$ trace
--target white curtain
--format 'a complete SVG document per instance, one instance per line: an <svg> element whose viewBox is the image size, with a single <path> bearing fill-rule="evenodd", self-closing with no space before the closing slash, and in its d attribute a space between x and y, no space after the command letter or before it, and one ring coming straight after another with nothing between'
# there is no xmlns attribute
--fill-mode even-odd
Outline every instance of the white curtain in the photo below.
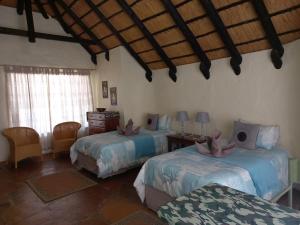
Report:
<svg viewBox="0 0 300 225"><path fill-rule="evenodd" d="M89 70L58 69L56 68L43 68L12 66L6 66L5 69L7 89L8 106L9 126L13 127L18 126L22 126L31 127L36 130L40 134L43 147L46 150L51 148L51 136L54 126L61 122L74 121L81 123L83 127L87 127L86 112L93 110L93 105Z"/></svg>

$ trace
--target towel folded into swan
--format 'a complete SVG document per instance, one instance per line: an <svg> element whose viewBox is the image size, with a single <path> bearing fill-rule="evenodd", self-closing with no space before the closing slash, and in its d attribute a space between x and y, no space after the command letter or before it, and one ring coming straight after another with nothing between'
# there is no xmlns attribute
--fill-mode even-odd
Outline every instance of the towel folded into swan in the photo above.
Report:
<svg viewBox="0 0 300 225"><path fill-rule="evenodd" d="M140 129L140 127L139 126L135 128L133 127L133 123L132 119L129 119L129 120L126 126L124 127L126 128L122 128L119 126L118 125L117 130L118 134L127 136L136 135L139 133Z"/></svg>
<svg viewBox="0 0 300 225"><path fill-rule="evenodd" d="M234 149L235 145L235 143L224 144L224 143L221 138L222 133L220 131L216 131L211 137L207 137L207 141L205 144L201 144L197 142L196 143L197 148L199 153L215 157L223 157L230 154Z"/></svg>

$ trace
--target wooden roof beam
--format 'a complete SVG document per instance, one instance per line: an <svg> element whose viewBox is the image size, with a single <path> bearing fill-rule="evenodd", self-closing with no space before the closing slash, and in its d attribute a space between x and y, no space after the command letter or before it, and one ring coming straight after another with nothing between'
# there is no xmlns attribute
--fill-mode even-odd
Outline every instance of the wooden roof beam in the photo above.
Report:
<svg viewBox="0 0 300 225"><path fill-rule="evenodd" d="M89 45L82 41L76 34L65 22L61 16L57 7L55 4L54 0L48 0L50 6L55 16L60 24L67 33L70 33L85 50L89 53L91 57L91 60L96 66L97 62L97 57L95 53L90 49Z"/></svg>
<svg viewBox="0 0 300 225"><path fill-rule="evenodd" d="M272 46L271 57L273 64L276 69L280 69L282 66L282 61L281 57L282 57L284 53L284 49L275 29L269 14L265 5L263 1L261 0L254 0L252 1L251 1L254 7L260 21L265 31L268 41L271 45Z"/></svg>
<svg viewBox="0 0 300 225"><path fill-rule="evenodd" d="M29 42L35 42L35 33L33 17L32 11L32 7L31 0L26 0L24 1L25 5L25 11L27 23L28 30L28 34Z"/></svg>
<svg viewBox="0 0 300 225"><path fill-rule="evenodd" d="M105 53L105 56L106 60L109 60L109 52L107 47L103 44L101 40L99 40L95 34L90 30L89 29L79 18L72 10L73 9L68 8L68 7L64 1L60 0L56 0L58 3L76 22L90 37Z"/></svg>
<svg viewBox="0 0 300 225"><path fill-rule="evenodd" d="M183 34L193 50L201 62L199 67L205 78L208 79L210 78L210 71L211 63L206 54L201 47L198 42L194 34L193 33L186 24L185 22L179 13L176 8L170 0L163 0L165 7L173 19L176 24L179 28Z"/></svg>
<svg viewBox="0 0 300 225"><path fill-rule="evenodd" d="M273 12L274 13L269 14L271 18L275 16L287 13L289 13L300 8L300 4L289 7L285 9ZM254 22L260 20L257 18L253 18L248 20L247 20L236 23L226 26L227 31L228 30L233 28L236 27ZM186 41L185 39L180 39L182 40L177 41L162 45L160 46L163 48L173 46L182 43ZM196 39L205 37L213 33L215 33L215 30L211 31L209 31L205 33L199 34L201 35L195 35ZM151 49L148 49L137 52L139 54L148 52L153 51L152 47ZM188 21L185 21L188 25L190 20L186 20ZM220 12L219 10L216 11Z"/></svg>
<svg viewBox="0 0 300 225"><path fill-rule="evenodd" d="M222 40L225 45L231 56L231 58L230 63L232 68L236 75L239 75L241 71L240 65L242 62L242 57L238 50L235 46L222 20L218 14L211 0L199 0L206 12L208 16L214 25L218 34L219 34Z"/></svg>
<svg viewBox="0 0 300 225"><path fill-rule="evenodd" d="M24 4L25 6L24 0L17 0L17 9L16 7L17 13L18 15L22 15L24 10Z"/></svg>
<svg viewBox="0 0 300 225"><path fill-rule="evenodd" d="M85 1L92 9L96 14L100 20L104 22L104 23L119 40L122 44L136 61L141 65L146 72L145 77L146 75L146 79L150 82L152 81L152 72L148 66L140 57L131 47L120 34L116 29L104 15L94 3L90 0L85 0Z"/></svg>
<svg viewBox="0 0 300 225"><path fill-rule="evenodd" d="M263 37L259 37L261 38L254 39L247 41L240 42L235 44L236 46L237 47L245 45L248 45L257 42L259 42L267 39L266 38L265 36ZM294 29L289 31L281 32L283 33L278 33L278 36L281 37L285 35L294 34L294 33L298 33L300 32L300 28L296 29ZM211 49L205 50L206 53L219 51L222 50L226 50L226 47L222 46L222 47L213 48ZM193 54L189 54L173 57L171 58L172 60L179 59L192 56L195 56L195 53L191 53ZM160 62L162 62L162 60L152 60L154 61L149 61L146 63L150 64Z"/></svg>
<svg viewBox="0 0 300 225"><path fill-rule="evenodd" d="M229 4L224 6L217 9L217 13L218 12L234 7L238 5L243 4L249 1L250 0L240 0L240 1ZM166 32L177 27L176 25L172 25L170 26L165 28L154 32L151 34L155 36L161 33ZM204 15L197 16L193 18L187 20L184 22L188 25L198 20L204 19L207 15L206 14L202 14ZM143 37L130 41L132 42L128 42L131 44L133 43L141 40L145 38ZM184 2L186 5L186 1L184 1L174 6L177 8L181 7ZM149 20L148 19L153 19L153 17L151 18L151 15L150 17L143 19L142 22L144 23ZM119 31L122 32L126 30L126 28L125 28L121 30ZM160 13L156 14L156 15L160 15ZM127 28L131 28L130 26ZM164 13L166 12L164 11L163 11ZM155 19L156 16L154 16Z"/></svg>
<svg viewBox="0 0 300 225"><path fill-rule="evenodd" d="M52 34L37 32L35 32L35 37L38 38L42 39L60 41L65 42L78 43L78 42L75 38L67 36L64 36ZM15 29L11 28L3 27L0 26L0 34L12 35L17 36L28 37L28 32L25 30ZM81 41L86 43L87 44L95 44L93 41L85 39L81 39Z"/></svg>
<svg viewBox="0 0 300 225"><path fill-rule="evenodd" d="M166 13L166 11L162 11L157 14L155 14L151 16L145 18L141 20L144 24L147 21L164 14ZM130 26L120 29L119 32L123 32L130 29L136 25L134 24L130 25ZM106 18L110 19L113 18L113 17L118 15L124 11L122 10L120 10ZM186 0L174 6L179 7L183 5L193 0ZM90 27L91 30L97 26L103 22L99 21ZM101 38L100 40L103 40L112 36L114 34L110 34ZM140 0L136 1L135 1L130 4L131 7L136 4L140 2ZM83 32L78 35L80 36L85 32ZM84 14L81 18L86 15Z"/></svg>
<svg viewBox="0 0 300 225"><path fill-rule="evenodd" d="M73 0L68 6L68 8L72 8L75 4L76 2L77 4L78 0ZM61 14L62 17L66 14L68 13L65 11ZM75 24L77 23L75 22L74 22Z"/></svg>
<svg viewBox="0 0 300 225"><path fill-rule="evenodd" d="M37 6L37 7L42 15L45 19L49 19L49 17L43 5L40 0L36 0L34 1Z"/></svg>
<svg viewBox="0 0 300 225"><path fill-rule="evenodd" d="M117 0L117 1L122 8L140 29L147 39L151 44L155 50L160 56L165 63L169 68L169 76L175 83L177 79L176 73L177 71L176 67L170 59L165 52L160 46L158 42L156 40L152 35L151 33L142 22L131 8L127 3L126 1L122 0Z"/></svg>
<svg viewBox="0 0 300 225"><path fill-rule="evenodd" d="M92 11L93 10L89 10L78 18L82 19L81 20L85 17L89 15ZM96 3L97 8L104 4L108 1L110 0L103 0L103 1L97 4ZM70 24L70 27L74 26L76 23L75 21L74 23ZM79 34L80 35L83 33ZM90 28L91 30L91 27Z"/></svg>

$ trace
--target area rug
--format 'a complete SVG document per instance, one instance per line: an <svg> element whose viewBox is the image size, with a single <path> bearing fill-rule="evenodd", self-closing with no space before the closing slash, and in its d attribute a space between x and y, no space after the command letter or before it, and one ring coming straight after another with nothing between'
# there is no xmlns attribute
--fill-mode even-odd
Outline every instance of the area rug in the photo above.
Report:
<svg viewBox="0 0 300 225"><path fill-rule="evenodd" d="M27 180L26 182L37 195L41 199L45 202L49 202L54 200L71 194L82 190L92 186L96 185L97 183L81 174L75 170L66 170L61 172L34 178Z"/></svg>
<svg viewBox="0 0 300 225"><path fill-rule="evenodd" d="M166 225L165 223L161 222L161 220L153 215L144 211L138 211L134 213L133 213L121 220L113 224L114 225Z"/></svg>

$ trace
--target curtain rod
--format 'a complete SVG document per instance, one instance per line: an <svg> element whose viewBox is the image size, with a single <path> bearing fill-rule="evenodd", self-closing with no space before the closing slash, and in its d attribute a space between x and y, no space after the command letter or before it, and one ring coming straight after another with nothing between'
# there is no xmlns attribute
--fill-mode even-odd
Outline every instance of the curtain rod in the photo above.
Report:
<svg viewBox="0 0 300 225"><path fill-rule="evenodd" d="M45 66L29 66L17 65L1 64L0 65L1 67L8 66L16 66L29 67L42 68L57 69L66 69L81 70L86 70L93 71L97 69L84 68L80 68L66 67L50 66L49 67Z"/></svg>

